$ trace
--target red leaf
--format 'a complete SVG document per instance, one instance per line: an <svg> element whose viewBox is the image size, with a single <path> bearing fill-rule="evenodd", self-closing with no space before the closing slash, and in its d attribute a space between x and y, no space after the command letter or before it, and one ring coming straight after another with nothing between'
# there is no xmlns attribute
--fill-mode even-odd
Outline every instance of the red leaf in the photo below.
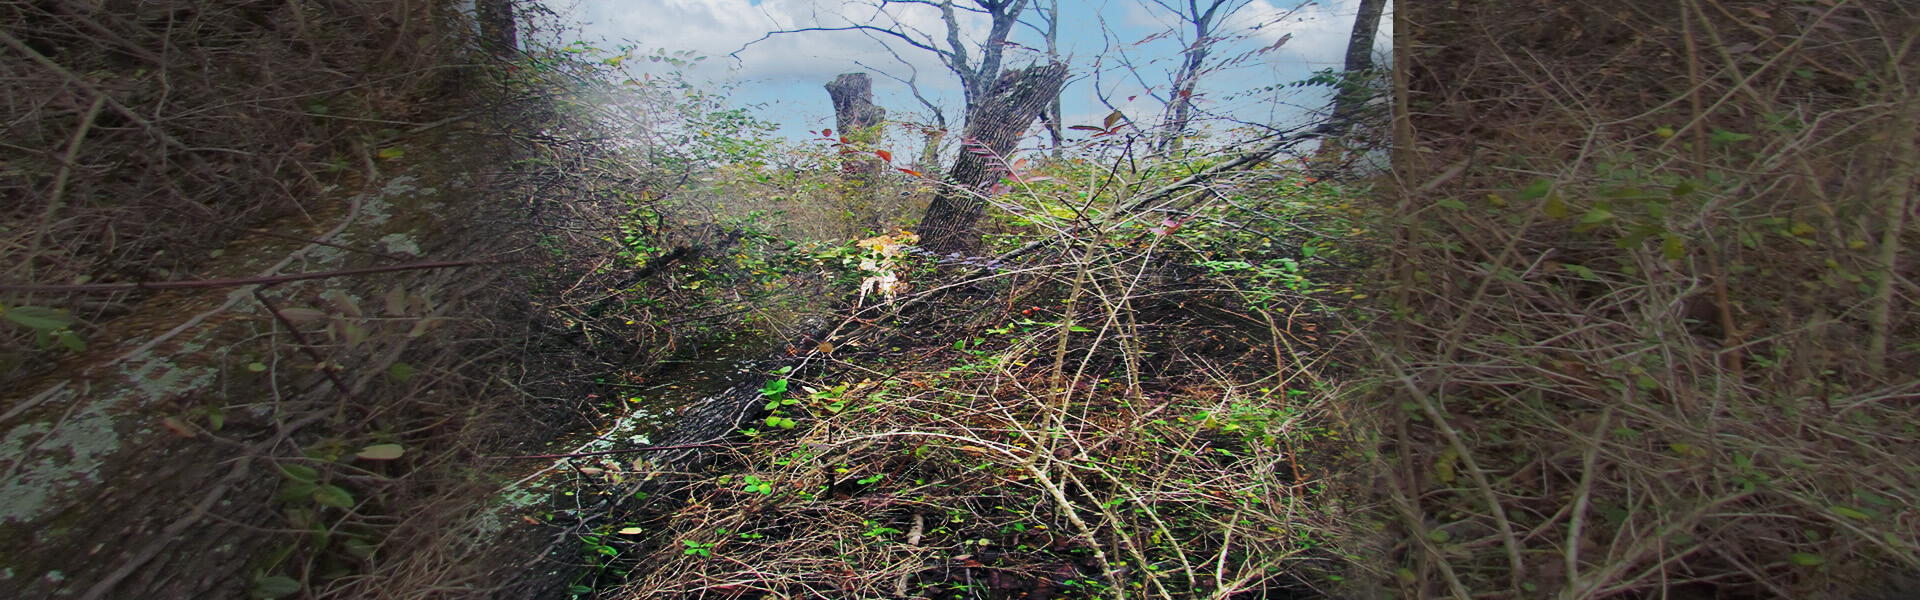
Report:
<svg viewBox="0 0 1920 600"><path fill-rule="evenodd" d="M925 177L921 172L911 169L903 168L896 168L898 171L912 175L918 177Z"/></svg>
<svg viewBox="0 0 1920 600"><path fill-rule="evenodd" d="M179 419L172 417L163 418L162 424L173 433L182 437L189 438L197 437L197 433L194 428Z"/></svg>
<svg viewBox="0 0 1920 600"><path fill-rule="evenodd" d="M1179 91L1179 96L1183 98L1190 98L1193 94L1192 90L1188 89L1184 89Z"/></svg>
<svg viewBox="0 0 1920 600"><path fill-rule="evenodd" d="M829 127L829 129L823 129L821 132L821 136L830 138L833 137L832 131Z"/></svg>
<svg viewBox="0 0 1920 600"><path fill-rule="evenodd" d="M1018 160L1014 163L1012 168L1016 170L1024 170L1029 161L1023 158Z"/></svg>
<svg viewBox="0 0 1920 600"><path fill-rule="evenodd" d="M886 150L876 150L875 154L884 161L891 162L892 156L890 152Z"/></svg>
<svg viewBox="0 0 1920 600"><path fill-rule="evenodd" d="M843 136L839 138L839 143L844 144L848 144L851 142L847 137Z"/></svg>
<svg viewBox="0 0 1920 600"><path fill-rule="evenodd" d="M1106 130L1102 127L1087 125L1076 125L1068 127L1068 129L1073 130L1102 132Z"/></svg>
<svg viewBox="0 0 1920 600"><path fill-rule="evenodd" d="M1124 117L1123 113L1119 110L1115 110L1106 117L1104 121L1106 128L1111 128Z"/></svg>

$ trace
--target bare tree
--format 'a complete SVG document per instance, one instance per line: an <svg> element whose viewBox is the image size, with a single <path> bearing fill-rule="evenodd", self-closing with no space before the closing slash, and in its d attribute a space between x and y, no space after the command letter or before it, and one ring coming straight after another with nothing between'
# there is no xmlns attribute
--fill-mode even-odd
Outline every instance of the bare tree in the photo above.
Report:
<svg viewBox="0 0 1920 600"><path fill-rule="evenodd" d="M1186 44L1181 53L1181 62L1174 75L1160 134L1155 143L1155 151L1164 153L1179 150L1193 117L1193 99L1202 75L1209 69L1208 58L1216 43L1222 40L1219 30L1220 22L1245 7L1251 0L1213 0L1202 7L1198 0L1189 0L1183 5L1174 5L1162 0L1152 0L1156 4L1178 16L1182 24L1191 28L1192 39L1181 38Z"/></svg>
<svg viewBox="0 0 1920 600"><path fill-rule="evenodd" d="M1328 137L1340 137L1348 131L1364 106L1373 96L1374 91L1368 84L1367 79L1373 71L1373 50L1386 0L1360 0L1344 59L1344 76L1340 78L1334 102L1332 117L1322 131Z"/></svg>
<svg viewBox="0 0 1920 600"><path fill-rule="evenodd" d="M1036 12L1045 24L1044 38L1046 45L1046 57L1051 62L1061 62L1058 45L1060 16L1058 0L1048 0L1044 8L1036 7ZM1056 160L1063 158L1064 146L1064 126L1062 122L1062 101L1060 95L1056 94L1050 103L1045 113L1045 124L1051 138L1052 158Z"/></svg>
<svg viewBox="0 0 1920 600"><path fill-rule="evenodd" d="M1064 83L1066 66L1056 61L1012 71L1005 70L1008 46L1023 47L1008 40L1032 0L968 0L964 5L954 0L878 0L871 14L858 21L850 18L847 25L797 28L770 32L748 46L776 35L809 31L861 31L883 41L892 40L932 54L961 81L966 109L963 146L983 151L989 155L964 150L945 178L948 185L931 202L921 224L922 245L938 252L972 252L979 244L978 220L984 214L985 200L978 194L997 180L1006 167L1000 161L1016 149L1020 138L1051 101L1056 100ZM907 24L892 11L926 6L938 11L943 30L941 38ZM978 44L968 42L960 23L961 12L985 16L989 27Z"/></svg>
<svg viewBox="0 0 1920 600"><path fill-rule="evenodd" d="M940 148L948 130L948 124L943 105L929 99L918 85L918 70L913 64L902 57L882 40L875 38L869 33L869 37L887 49L894 59L908 70L909 76L902 78L881 69L875 69L857 61L855 63L868 68L879 74L904 84L912 95L929 113L928 121L918 126L924 137L924 143L921 155L913 168L922 173L931 173L938 172L940 168L939 159Z"/></svg>
<svg viewBox="0 0 1920 600"><path fill-rule="evenodd" d="M496 56L503 57L511 56L518 50L517 17L513 0L475 0L475 18L480 29L480 39L483 48Z"/></svg>
<svg viewBox="0 0 1920 600"><path fill-rule="evenodd" d="M1360 0L1344 59L1344 72L1334 79L1335 93L1330 119L1320 126L1316 133L1320 140L1320 149L1310 163L1312 176L1318 178L1330 177L1341 167L1346 151L1346 138L1355 122L1362 119L1364 106L1375 96L1373 50L1386 0Z"/></svg>

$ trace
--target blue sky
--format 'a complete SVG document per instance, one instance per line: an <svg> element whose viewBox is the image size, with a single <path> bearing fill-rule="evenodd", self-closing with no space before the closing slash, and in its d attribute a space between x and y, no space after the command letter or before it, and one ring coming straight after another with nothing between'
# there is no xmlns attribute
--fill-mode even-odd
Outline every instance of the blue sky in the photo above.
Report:
<svg viewBox="0 0 1920 600"><path fill-rule="evenodd" d="M874 39L855 31L783 34L740 50L742 46L771 30L871 22L875 3L822 0L548 0L548 6L581 29L568 36L608 47L630 42L642 49L689 50L712 57L687 73L695 78L735 84L735 102L782 126L781 134L798 140L832 123L831 107L822 85L842 72L875 72L876 98L894 121L924 119L926 112L902 85L880 73L906 78L916 70L922 91L944 106L951 125L958 126L962 110L957 79L928 52L895 43L904 65ZM1357 0L1243 0L1245 7L1225 20L1225 32L1240 38L1225 43L1215 54L1227 58L1266 47L1289 34L1286 44L1206 76L1200 84L1199 107L1222 117L1278 125L1300 122L1311 111L1323 108L1326 98L1323 88L1252 93L1247 91L1301 80L1319 69L1340 68ZM1067 125L1096 123L1110 111L1096 97L1095 80L1113 104L1133 117L1157 124L1163 105L1149 92L1165 92L1182 43L1173 36L1153 37L1181 26L1177 18L1150 0L1062 0L1061 53L1070 57L1072 77L1062 101ZM936 13L929 7L893 5L892 15L909 25L945 37ZM1030 48L1045 48L1038 32L1021 26L1010 40ZM1040 57L1035 52L1009 51L1008 66L1022 66ZM1384 22L1376 52L1386 51L1390 22ZM969 33L985 31L984 18L962 24Z"/></svg>

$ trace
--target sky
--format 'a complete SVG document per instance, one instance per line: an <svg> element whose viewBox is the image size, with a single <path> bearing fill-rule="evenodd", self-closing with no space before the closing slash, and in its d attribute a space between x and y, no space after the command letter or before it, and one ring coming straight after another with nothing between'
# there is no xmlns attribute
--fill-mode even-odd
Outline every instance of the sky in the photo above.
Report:
<svg viewBox="0 0 1920 600"><path fill-rule="evenodd" d="M710 58L686 73L694 79L734 85L734 102L781 126L780 135L799 140L833 124L832 108L823 85L843 72L872 72L877 103L888 109L890 121L926 120L928 112L897 79L916 78L923 94L943 106L951 125L958 127L963 110L958 79L929 52L893 41L891 51L876 37L856 31L815 31L779 34L755 43L772 30L892 23L878 13L877 0L546 0L546 6L578 30L561 33L563 43L580 39L606 49L630 43L642 52L687 50ZM1214 56L1230 58L1268 47L1288 35L1283 45L1206 75L1200 82L1197 107L1226 119L1280 126L1298 123L1327 104L1326 88L1284 88L1278 92L1248 91L1299 81L1322 69L1341 68L1358 0L1233 0L1244 7L1223 20L1221 35L1235 38L1222 43ZM1132 118L1158 124L1164 105L1153 93L1165 96L1183 42L1170 31L1191 37L1191 29L1155 0L1061 0L1060 53L1070 61L1070 80L1062 97L1065 124L1097 124L1111 111L1099 96ZM944 29L933 7L893 3L885 8L899 22L945 39ZM1009 40L1032 50L1010 49L1006 63L1010 69L1043 59L1044 39L1034 28L1019 27ZM986 29L986 18L962 19L962 29L976 40ZM1375 55L1384 56L1391 35L1391 18L1383 19ZM1040 23L1030 7L1025 21ZM1218 129L1231 124L1217 119L1211 127Z"/></svg>

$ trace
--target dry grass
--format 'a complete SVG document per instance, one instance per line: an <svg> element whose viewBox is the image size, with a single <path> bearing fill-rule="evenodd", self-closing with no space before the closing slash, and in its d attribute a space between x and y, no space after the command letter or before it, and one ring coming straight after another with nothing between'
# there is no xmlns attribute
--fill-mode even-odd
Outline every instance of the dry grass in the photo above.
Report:
<svg viewBox="0 0 1920 600"><path fill-rule="evenodd" d="M1387 401L1399 411L1383 431L1396 531L1397 587L1402 597L1835 597L1920 569L1917 407L1913 207L1920 15L1898 2L1774 2L1692 0L1663 4L1599 1L1544 8L1475 1L1444 11L1415 10L1404 17L1412 126L1397 212L1405 221L1385 288L1397 318L1381 328Z"/></svg>

